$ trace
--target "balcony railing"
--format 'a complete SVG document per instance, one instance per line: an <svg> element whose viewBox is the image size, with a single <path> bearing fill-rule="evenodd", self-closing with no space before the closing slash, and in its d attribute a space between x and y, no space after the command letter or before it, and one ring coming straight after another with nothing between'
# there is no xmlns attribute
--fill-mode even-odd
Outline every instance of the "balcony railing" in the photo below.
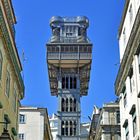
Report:
<svg viewBox="0 0 140 140"><path fill-rule="evenodd" d="M61 53L61 59L71 59L69 60L74 59L78 59L78 53Z"/></svg>
<svg viewBox="0 0 140 140"><path fill-rule="evenodd" d="M90 42L88 38L84 36L72 37L64 37L60 36L62 37L58 36L52 36L50 40L50 42L55 43L53 42L62 43L77 43L81 42L86 43Z"/></svg>
<svg viewBox="0 0 140 140"><path fill-rule="evenodd" d="M60 37L60 42L63 43L76 43L77 42L77 38L75 37Z"/></svg>
<svg viewBox="0 0 140 140"><path fill-rule="evenodd" d="M66 60L64 59L69 60L78 60L76 59L90 60L92 58L92 54L90 53L72 53L74 52L70 53L71 52L67 53L63 53L55 52L56 53L52 52L50 52L46 55L49 55L47 56L48 60L54 60L58 59L59 61L59 59Z"/></svg>

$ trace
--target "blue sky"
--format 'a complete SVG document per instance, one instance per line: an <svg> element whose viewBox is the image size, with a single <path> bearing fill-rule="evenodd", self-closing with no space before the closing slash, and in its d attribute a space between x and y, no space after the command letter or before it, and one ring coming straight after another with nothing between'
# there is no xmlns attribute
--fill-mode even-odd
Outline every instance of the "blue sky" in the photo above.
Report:
<svg viewBox="0 0 140 140"><path fill-rule="evenodd" d="M45 46L51 35L51 31L49 25L49 21L51 17L55 15L66 16L75 16L84 15L88 17L90 21L90 25L88 29L88 36L93 44L93 57L91 75L89 87L89 91L88 96L82 97L81 101L82 113L82 121L89 121L87 116L91 115L93 110L93 104L101 107L103 103L107 103L116 99L114 91L114 84L117 73L119 66L119 51L117 35L120 22L121 21L122 11L124 4L124 0L52 0L13 0L13 4L17 20L16 29L16 42L20 57L24 49L26 60L23 67L24 69L25 95L22 105L35 106L43 107L47 107L50 115L57 111L57 98L50 95L48 75L46 60L46 46Z"/></svg>

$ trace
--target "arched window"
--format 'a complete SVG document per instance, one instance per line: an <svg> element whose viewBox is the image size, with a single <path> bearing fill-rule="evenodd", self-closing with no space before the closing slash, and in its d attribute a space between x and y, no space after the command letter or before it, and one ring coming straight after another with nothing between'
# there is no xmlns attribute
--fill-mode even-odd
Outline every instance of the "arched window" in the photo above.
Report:
<svg viewBox="0 0 140 140"><path fill-rule="evenodd" d="M64 111L65 111L65 101L63 97L62 99L61 106L61 110Z"/></svg>
<svg viewBox="0 0 140 140"><path fill-rule="evenodd" d="M68 97L66 100L66 112L68 112L68 108L69 106L68 101Z"/></svg>
<svg viewBox="0 0 140 140"><path fill-rule="evenodd" d="M74 99L74 101L73 110L76 111L76 99Z"/></svg>
<svg viewBox="0 0 140 140"><path fill-rule="evenodd" d="M70 79L70 89L74 88L72 86L73 81L71 76Z"/></svg>
<svg viewBox="0 0 140 140"><path fill-rule="evenodd" d="M65 77L62 77L62 89L66 88L65 87Z"/></svg>
<svg viewBox="0 0 140 140"><path fill-rule="evenodd" d="M68 122L67 120L65 124L66 124L65 128L66 127L65 131L65 135L68 136Z"/></svg>
<svg viewBox="0 0 140 140"><path fill-rule="evenodd" d="M75 76L74 78L74 86L73 86L75 90L77 87L77 80Z"/></svg>
<svg viewBox="0 0 140 140"><path fill-rule="evenodd" d="M76 89L77 87L77 78L75 77L70 77L70 89Z"/></svg>
<svg viewBox="0 0 140 140"><path fill-rule="evenodd" d="M70 99L70 112L74 111L73 110L73 101L71 97Z"/></svg>
<svg viewBox="0 0 140 140"><path fill-rule="evenodd" d="M75 137L76 134L76 121L74 121L73 126L73 133Z"/></svg>
<svg viewBox="0 0 140 140"><path fill-rule="evenodd" d="M69 81L68 83L69 79L70 78L66 77L66 89L70 88L69 87L68 84L69 86Z"/></svg>
<svg viewBox="0 0 140 140"><path fill-rule="evenodd" d="M2 77L2 71L3 59L1 51L0 52L0 81Z"/></svg>
<svg viewBox="0 0 140 140"><path fill-rule="evenodd" d="M73 134L73 130L72 132L73 126L72 121L70 121L70 136L74 135Z"/></svg>
<svg viewBox="0 0 140 140"><path fill-rule="evenodd" d="M6 84L6 90L5 91L7 96L9 97L10 89L10 73L7 71Z"/></svg>
<svg viewBox="0 0 140 140"><path fill-rule="evenodd" d="M62 89L68 89L69 87L69 77L62 77Z"/></svg>
<svg viewBox="0 0 140 140"><path fill-rule="evenodd" d="M61 134L64 135L65 127L64 121L62 121L61 126Z"/></svg>

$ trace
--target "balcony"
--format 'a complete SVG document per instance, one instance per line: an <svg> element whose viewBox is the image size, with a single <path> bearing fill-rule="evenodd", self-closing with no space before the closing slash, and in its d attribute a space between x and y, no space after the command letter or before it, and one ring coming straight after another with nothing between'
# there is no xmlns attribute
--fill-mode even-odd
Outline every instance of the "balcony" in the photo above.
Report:
<svg viewBox="0 0 140 140"><path fill-rule="evenodd" d="M74 52L70 53L66 53L68 52L64 53L58 53L60 52L56 53L57 52L53 53L55 52L49 52L47 56L48 60L61 60L59 59L64 60L88 60L92 58L92 54L90 53L72 53Z"/></svg>
<svg viewBox="0 0 140 140"><path fill-rule="evenodd" d="M88 38L85 36L71 37L67 37L57 36L55 35L51 37L50 42L53 43L89 43L90 42Z"/></svg>
<svg viewBox="0 0 140 140"><path fill-rule="evenodd" d="M91 63L92 55L91 53L85 53L81 52L83 53L65 52L48 52L47 57L48 63L51 64L58 66L60 63L61 65L61 67L77 67L77 65L80 67L84 66L83 65Z"/></svg>

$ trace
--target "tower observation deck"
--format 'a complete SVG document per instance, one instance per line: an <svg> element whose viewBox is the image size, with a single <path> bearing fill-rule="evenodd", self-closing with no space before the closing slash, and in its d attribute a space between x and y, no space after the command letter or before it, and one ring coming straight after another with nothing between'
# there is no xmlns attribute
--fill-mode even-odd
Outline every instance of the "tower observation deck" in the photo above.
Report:
<svg viewBox="0 0 140 140"><path fill-rule="evenodd" d="M90 77L90 73L92 58L92 45L87 36L87 29L89 25L88 18L84 16L70 17L62 17L56 16L51 18L50 23L52 31L52 36L47 44L47 55L48 71L50 84L51 94L53 96L58 96L58 109L57 113L58 121L58 131L57 140L80 140L80 116L81 112L80 105L80 97L87 95L88 91L88 86Z"/></svg>

